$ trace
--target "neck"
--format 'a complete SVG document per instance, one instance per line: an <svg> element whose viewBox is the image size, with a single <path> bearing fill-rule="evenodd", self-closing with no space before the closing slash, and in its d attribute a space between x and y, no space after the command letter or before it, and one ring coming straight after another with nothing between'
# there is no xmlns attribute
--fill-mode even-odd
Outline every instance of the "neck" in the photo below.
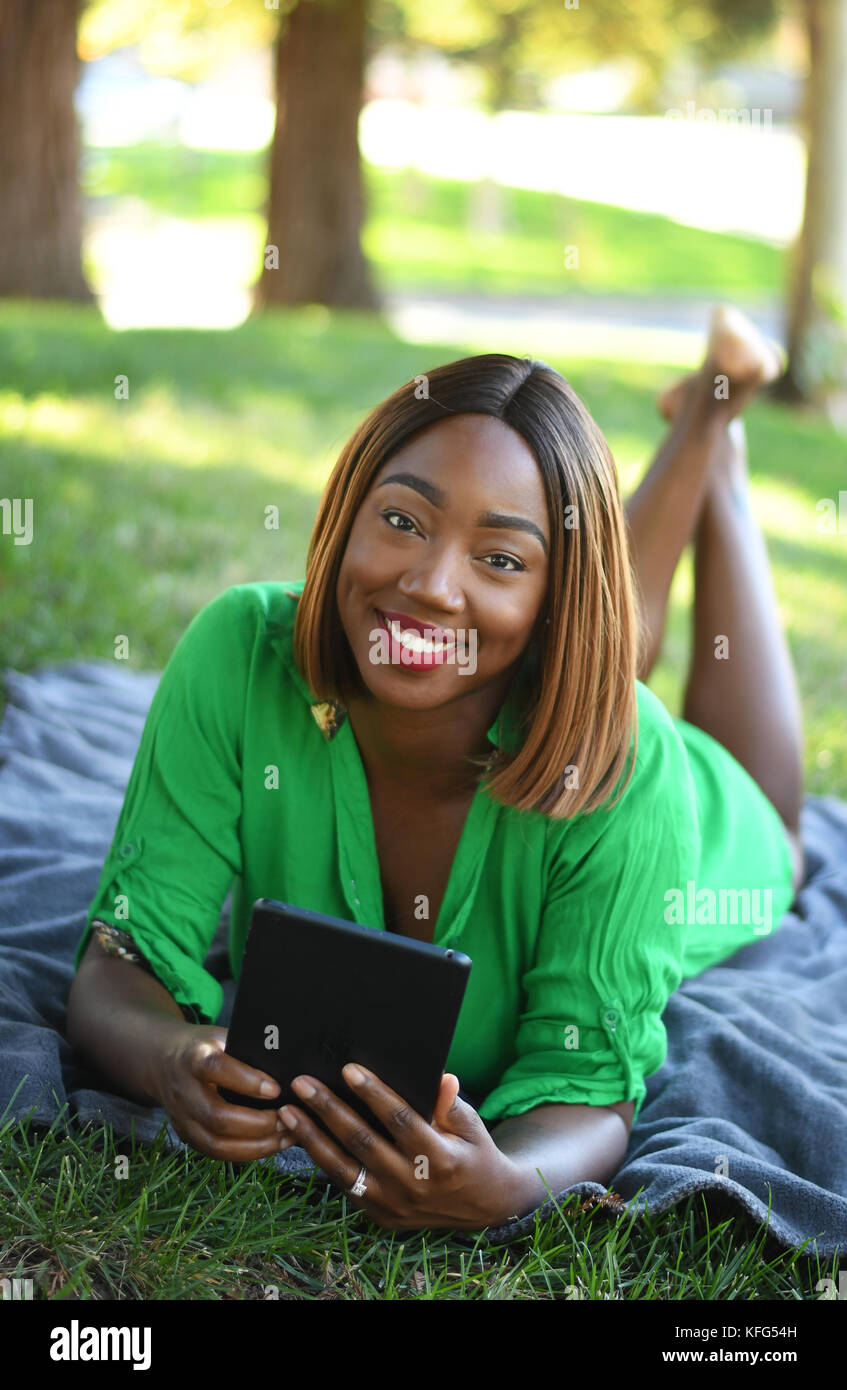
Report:
<svg viewBox="0 0 847 1390"><path fill-rule="evenodd" d="M482 768L467 763L468 757L484 757L495 751L486 736L505 698L512 674L507 679L474 694L472 698L452 702L434 709L416 710L385 704L376 700L367 692L354 695L346 702L349 717L370 786L389 788L404 793L412 791L417 802L430 796L435 801L472 792L478 784Z"/></svg>

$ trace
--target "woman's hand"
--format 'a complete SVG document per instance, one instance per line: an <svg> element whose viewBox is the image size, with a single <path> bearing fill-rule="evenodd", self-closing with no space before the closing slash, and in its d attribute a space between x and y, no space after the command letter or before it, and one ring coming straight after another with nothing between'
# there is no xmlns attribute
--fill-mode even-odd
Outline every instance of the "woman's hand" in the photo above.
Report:
<svg viewBox="0 0 847 1390"><path fill-rule="evenodd" d="M498 1149L474 1108L458 1098L459 1079L445 1073L430 1125L372 1072L356 1063L343 1067L344 1081L363 1099L393 1137L393 1144L371 1129L361 1117L314 1077L304 1075L294 1079L291 1087L341 1142L335 1143L302 1109L286 1105L279 1112L283 1120L296 1122L287 1130L291 1143L303 1147L317 1163L375 1223L386 1228L411 1229L438 1227L476 1229L500 1224L521 1213L526 1187L521 1168ZM359 1198L348 1193L364 1165L366 1193ZM316 1092L306 1096L304 1083Z"/></svg>
<svg viewBox="0 0 847 1390"><path fill-rule="evenodd" d="M277 1153L285 1130L274 1107L259 1109L227 1102L218 1093L218 1085L249 1096L279 1096L280 1088L273 1078L224 1053L228 1030L221 1027L185 1023L176 1027L155 1068L155 1086L158 1099L170 1118L176 1133L198 1151L217 1159L243 1162Z"/></svg>

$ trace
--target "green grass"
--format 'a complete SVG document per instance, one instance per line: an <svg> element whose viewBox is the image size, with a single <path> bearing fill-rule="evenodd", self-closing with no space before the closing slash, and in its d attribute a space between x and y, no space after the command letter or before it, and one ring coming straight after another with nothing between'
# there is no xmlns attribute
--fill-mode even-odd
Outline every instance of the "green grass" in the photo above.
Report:
<svg viewBox="0 0 847 1390"><path fill-rule="evenodd" d="M760 241L683 226L666 217L534 191L509 188L503 189L504 225L494 233L475 230L469 214L473 196L473 185L417 176L419 210L409 211L409 184L403 176L368 167L365 182L372 201L361 241L382 286L389 289L447 289L465 293L558 296L572 292L639 298L653 294L674 297L694 293L744 296L749 302L779 293L783 276L783 252ZM566 247L577 247L578 265L566 268Z"/></svg>
<svg viewBox="0 0 847 1390"><path fill-rule="evenodd" d="M91 309L6 303L0 306L0 402L5 496L34 498L35 528L32 545L0 547L3 605L0 668L112 655L117 634L129 636L131 668L161 670L182 631L201 605L232 583L301 576L321 488L343 444L367 411L404 380L467 352L460 344L413 346L368 316L312 309L267 315L233 331L109 331ZM833 1266L770 1253L736 1222L715 1222L697 1198L660 1221L609 1220L603 1208L553 1217L529 1242L497 1252L445 1234L397 1236L373 1227L336 1192L293 1190L266 1165L235 1165L141 1149L132 1152L127 1180L115 1179L114 1145L104 1132L74 1137L7 1126L0 1130L0 1241L6 1248L3 1276L37 1277L40 1293L56 1297L261 1298L267 1284L289 1298L563 1299L573 1287L596 1299L814 1298L817 1279L834 1275ZM799 673L807 735L806 790L847 796L847 736L844 713L847 660L847 545L844 537L817 533L815 503L846 488L843 442L825 422L760 403L748 412L755 507L766 530L784 622ZM607 432L628 494L662 432L651 397L674 371L640 364L556 360ZM689 641L690 561L687 555L676 574L665 650L650 683L675 714L679 708ZM115 375L129 376L129 400L114 399ZM279 507L279 530L265 529L266 507Z"/></svg>
<svg viewBox="0 0 847 1390"><path fill-rule="evenodd" d="M0 1128L0 1233L4 1277L33 1279L33 1297L54 1299L379 1301L392 1300L634 1300L691 1301L812 1300L820 1298L819 1279L838 1279L838 1260L819 1260L807 1250L776 1251L765 1234L735 1218L716 1219L698 1198L659 1218L630 1212L612 1219L604 1207L570 1199L524 1239L508 1247L488 1247L479 1235L388 1231L375 1226L340 1193L323 1185L282 1179L267 1160L243 1165L222 1162L191 1152L168 1152L162 1132L153 1145L140 1147L104 1128L68 1135L6 1124Z"/></svg>
<svg viewBox="0 0 847 1390"><path fill-rule="evenodd" d="M131 667L161 670L180 633L207 598L229 584L302 574L320 490L344 442L366 412L399 384L467 351L459 344L417 346L399 340L375 317L307 309L255 319L233 332L151 330L111 333L92 310L6 304L0 307L0 428L4 435L4 495L35 498L35 539L31 546L4 545L0 551L4 601L0 661L23 670L40 661L113 656L116 634L129 635ZM845 488L843 441L828 423L760 403L747 412L755 504L767 536L783 618L799 673L807 732L807 790L847 795L847 731L843 715L847 661L847 547L844 536L817 532L815 503ZM633 489L662 432L652 393L673 376L673 366L557 360L609 437L627 493ZM674 713L679 713L687 659L691 555L685 554L675 577L665 650L650 682ZM129 377L129 400L114 399L117 374ZM279 507L279 530L265 529L268 506Z"/></svg>
<svg viewBox="0 0 847 1390"><path fill-rule="evenodd" d="M404 171L391 171L362 162L366 212L361 241L381 288L556 296L568 293L683 296L695 292L708 296L742 297L750 302L780 295L785 277L784 252L759 240L683 226L665 217L510 187L503 190L504 226L495 233L476 230L471 215L475 185ZM94 214L111 199L131 197L145 201L162 214L197 220L226 217L246 220L254 247L256 274L260 269L265 236L264 213L266 154L194 150L145 143L139 146L91 149L85 152L81 179ZM565 247L578 247L579 268L565 268Z"/></svg>

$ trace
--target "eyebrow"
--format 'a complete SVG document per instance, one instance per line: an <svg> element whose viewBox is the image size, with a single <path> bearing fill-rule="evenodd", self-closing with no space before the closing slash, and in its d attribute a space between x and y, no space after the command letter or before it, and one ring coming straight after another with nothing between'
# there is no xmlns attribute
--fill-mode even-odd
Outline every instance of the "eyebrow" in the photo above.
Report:
<svg viewBox="0 0 847 1390"><path fill-rule="evenodd" d="M475 523L478 528L523 531L536 537L541 544L546 555L548 551L547 541L538 526L527 518L503 514L488 510L478 516ZM445 493L434 484L410 473L402 472L393 474L377 485L377 489L394 483L406 486L416 491L437 508L443 509L446 498Z"/></svg>

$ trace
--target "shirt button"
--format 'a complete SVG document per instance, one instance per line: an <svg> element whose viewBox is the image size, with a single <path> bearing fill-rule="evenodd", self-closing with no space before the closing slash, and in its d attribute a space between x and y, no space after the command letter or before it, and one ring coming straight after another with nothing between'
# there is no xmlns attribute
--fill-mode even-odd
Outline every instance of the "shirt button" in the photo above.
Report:
<svg viewBox="0 0 847 1390"><path fill-rule="evenodd" d="M135 848L134 844L128 842L121 847L120 852L121 857L126 858L130 856L134 852Z"/></svg>
<svg viewBox="0 0 847 1390"><path fill-rule="evenodd" d="M613 1031L615 1031L620 1015L618 1011L614 1009L607 1009L603 1016L604 1023Z"/></svg>

